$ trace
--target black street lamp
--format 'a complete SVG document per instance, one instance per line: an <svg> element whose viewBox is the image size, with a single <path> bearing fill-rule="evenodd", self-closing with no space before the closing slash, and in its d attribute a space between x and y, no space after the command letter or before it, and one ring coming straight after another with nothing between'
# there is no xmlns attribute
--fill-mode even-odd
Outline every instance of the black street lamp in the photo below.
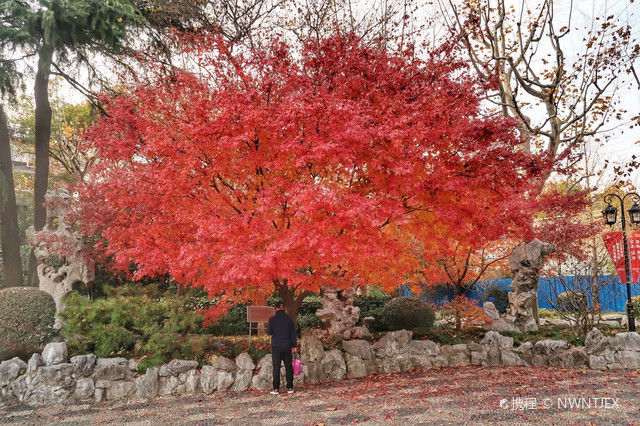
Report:
<svg viewBox="0 0 640 426"><path fill-rule="evenodd" d="M636 224L640 223L640 207L638 204L640 197L637 193L628 193L622 198L616 194L609 194L604 197L604 201L608 204L602 212L606 223L611 226L616 223L617 208L611 205L612 200L615 198L619 200L621 209L621 222L622 228L625 269L627 292L627 304L626 306L628 318L628 327L629 331L636 331L634 315L633 313L634 309L632 301L631 290L631 282L632 278L630 256L626 228L626 219L624 209L624 203L627 197L631 197L633 204L628 210L629 217L632 224Z"/></svg>

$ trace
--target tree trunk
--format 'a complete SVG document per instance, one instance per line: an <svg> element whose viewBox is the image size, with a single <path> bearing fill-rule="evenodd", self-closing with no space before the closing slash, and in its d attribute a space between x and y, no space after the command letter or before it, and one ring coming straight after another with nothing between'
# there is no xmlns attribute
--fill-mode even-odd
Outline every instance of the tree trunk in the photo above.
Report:
<svg viewBox="0 0 640 426"><path fill-rule="evenodd" d="M302 303L308 292L304 291L296 295L294 290L289 287L286 282L281 281L277 280L274 283L275 288L282 299L285 306L285 310L290 317L293 321L295 327L297 327L297 314L300 307Z"/></svg>
<svg viewBox="0 0 640 426"><path fill-rule="evenodd" d="M0 219L1 223L0 228L4 279L3 286L8 287L23 286L21 257L20 256L20 244L17 214L17 208L13 175L11 156L10 142L7 122L7 118L2 105L0 105L0 210L1 214Z"/></svg>
<svg viewBox="0 0 640 426"><path fill-rule="evenodd" d="M46 210L44 206L46 192L48 188L49 160L49 150L51 131L51 124L52 112L48 96L48 89L51 63L52 59L52 50L44 44L38 51L38 67L34 87L35 111L35 168L34 191L34 225L35 231L40 231L46 224ZM32 253L30 261L29 270L32 281L31 285L37 286L37 274L35 274L36 260Z"/></svg>

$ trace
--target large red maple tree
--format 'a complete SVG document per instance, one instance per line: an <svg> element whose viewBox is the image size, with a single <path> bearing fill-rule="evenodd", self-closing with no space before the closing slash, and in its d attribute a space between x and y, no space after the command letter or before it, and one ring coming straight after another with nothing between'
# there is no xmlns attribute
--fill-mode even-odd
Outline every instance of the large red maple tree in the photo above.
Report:
<svg viewBox="0 0 640 426"><path fill-rule="evenodd" d="M409 54L364 45L352 36L337 35L296 49L279 42L239 55L228 52L215 38L191 41L185 51L195 65L183 69L158 67L119 96L104 99L107 115L86 133L100 160L87 184L79 188L81 213L86 233L101 235L100 247L115 269L126 271L135 264L134 277L169 274L182 285L204 287L212 297L221 297L208 316L213 319L234 301L260 301L277 290L293 317L305 295L325 284L339 288L373 282L387 289L399 286L415 266L400 235L420 234L422 257L440 256L451 240L473 242L526 231L536 206L527 196L546 163L516 148L521 141L511 121L485 114L480 105L484 88L465 75L462 65L435 56L425 62Z"/></svg>

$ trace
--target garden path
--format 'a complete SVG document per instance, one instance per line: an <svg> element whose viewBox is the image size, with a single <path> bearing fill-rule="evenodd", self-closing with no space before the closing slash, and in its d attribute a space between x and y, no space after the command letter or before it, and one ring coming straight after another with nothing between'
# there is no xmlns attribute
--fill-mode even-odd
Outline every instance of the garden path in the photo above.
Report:
<svg viewBox="0 0 640 426"><path fill-rule="evenodd" d="M186 397L165 397L146 402L65 405L35 408L16 406L0 409L0 424L129 424L133 425L186 424L196 425L229 423L246 425L261 424L339 424L354 423L377 424L458 423L487 424L504 423L573 424L577 423L604 424L632 424L640 422L640 371L609 371L605 372L522 367L498 368L463 367L426 370L348 380L328 385L309 385L301 388L293 395L275 395L254 391Z"/></svg>

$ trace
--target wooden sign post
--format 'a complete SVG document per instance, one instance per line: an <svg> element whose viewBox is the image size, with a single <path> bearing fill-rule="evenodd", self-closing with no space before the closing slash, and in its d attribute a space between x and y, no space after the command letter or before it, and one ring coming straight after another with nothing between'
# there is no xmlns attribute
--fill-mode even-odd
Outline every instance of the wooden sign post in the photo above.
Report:
<svg viewBox="0 0 640 426"><path fill-rule="evenodd" d="M258 335L265 335L268 321L275 313L275 308L270 306L247 306L247 320L249 324L249 334L250 336L255 329Z"/></svg>

